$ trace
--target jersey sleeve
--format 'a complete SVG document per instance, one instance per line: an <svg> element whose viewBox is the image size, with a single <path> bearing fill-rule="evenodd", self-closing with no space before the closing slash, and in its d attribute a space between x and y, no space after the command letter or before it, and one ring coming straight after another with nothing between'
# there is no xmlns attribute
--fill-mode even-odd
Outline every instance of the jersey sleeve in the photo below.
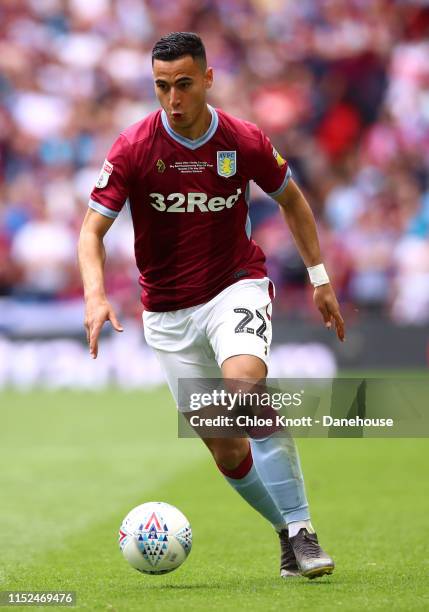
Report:
<svg viewBox="0 0 429 612"><path fill-rule="evenodd" d="M273 146L267 136L260 130L258 130L258 138L253 146L248 152L248 168L251 178L269 195L274 198L280 194L286 187L291 175L291 171L287 162Z"/></svg>
<svg viewBox="0 0 429 612"><path fill-rule="evenodd" d="M118 215L124 204L128 196L130 176L130 145L127 139L121 134L111 147L107 157L104 161L97 181L91 193L89 207L103 215L110 218L115 219Z"/></svg>

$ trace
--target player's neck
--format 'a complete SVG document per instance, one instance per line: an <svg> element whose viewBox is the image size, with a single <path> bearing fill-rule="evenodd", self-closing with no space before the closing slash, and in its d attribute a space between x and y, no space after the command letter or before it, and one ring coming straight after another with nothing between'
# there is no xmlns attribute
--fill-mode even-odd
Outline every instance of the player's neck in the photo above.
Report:
<svg viewBox="0 0 429 612"><path fill-rule="evenodd" d="M206 103L200 116L196 120L193 125L187 128L181 128L177 126L172 127L170 123L171 129L181 136L182 136L191 140L196 140L205 134L209 128L212 120L212 115Z"/></svg>

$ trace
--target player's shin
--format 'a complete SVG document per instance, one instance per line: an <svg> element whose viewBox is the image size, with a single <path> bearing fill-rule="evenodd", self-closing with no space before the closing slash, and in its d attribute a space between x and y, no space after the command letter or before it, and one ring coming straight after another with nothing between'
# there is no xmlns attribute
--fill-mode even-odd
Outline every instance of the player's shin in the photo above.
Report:
<svg viewBox="0 0 429 612"><path fill-rule="evenodd" d="M247 455L239 465L233 469L228 469L218 464L219 469L223 474L228 482L239 494L243 499L270 522L274 527L278 531L286 527L285 521L271 496L263 484L253 463L252 452L250 447Z"/></svg>
<svg viewBox="0 0 429 612"><path fill-rule="evenodd" d="M311 532L310 516L302 472L297 449L293 439L286 437L271 436L263 439L251 439L251 446L254 463L260 478L281 513L283 521L288 524L290 535L294 535L299 528L305 526Z"/></svg>

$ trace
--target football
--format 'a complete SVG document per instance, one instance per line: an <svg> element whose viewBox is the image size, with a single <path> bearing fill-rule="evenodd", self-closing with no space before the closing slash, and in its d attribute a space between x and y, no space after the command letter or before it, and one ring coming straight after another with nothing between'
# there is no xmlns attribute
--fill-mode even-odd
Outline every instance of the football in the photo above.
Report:
<svg viewBox="0 0 429 612"><path fill-rule="evenodd" d="M143 573L150 574L165 574L178 568L185 560L191 551L192 543L192 530L189 522L182 512L172 505L162 502L147 502L136 507L130 511L124 519L119 531L119 545L123 555L132 567Z"/></svg>

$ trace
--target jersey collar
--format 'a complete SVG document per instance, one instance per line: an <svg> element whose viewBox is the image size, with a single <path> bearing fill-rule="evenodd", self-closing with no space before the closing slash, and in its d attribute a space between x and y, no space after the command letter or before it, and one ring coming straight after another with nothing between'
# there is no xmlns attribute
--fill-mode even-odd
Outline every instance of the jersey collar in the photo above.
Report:
<svg viewBox="0 0 429 612"><path fill-rule="evenodd" d="M172 129L168 122L167 114L163 109L161 113L161 117L163 125L168 134L177 142L190 149L195 150L208 142L216 132L218 125L218 115L215 109L209 105L207 105L212 117L210 125L207 131L202 136L197 139L193 140L180 135Z"/></svg>

